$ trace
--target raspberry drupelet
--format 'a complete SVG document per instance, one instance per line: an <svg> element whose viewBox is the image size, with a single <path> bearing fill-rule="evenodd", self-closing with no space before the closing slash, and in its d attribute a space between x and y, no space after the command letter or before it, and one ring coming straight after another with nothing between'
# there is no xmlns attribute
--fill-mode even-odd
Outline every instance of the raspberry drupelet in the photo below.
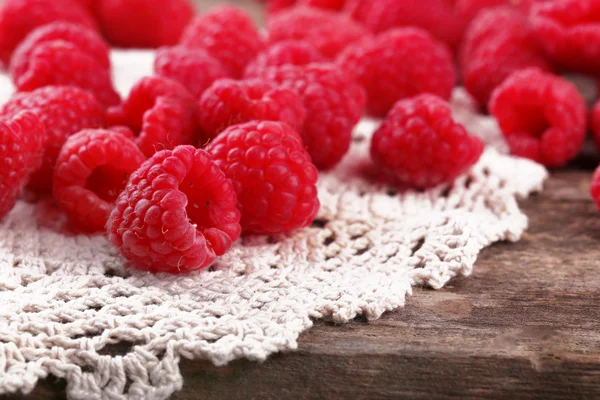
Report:
<svg viewBox="0 0 600 400"><path fill-rule="evenodd" d="M61 150L55 167L53 181L53 195L59 205L68 215L71 225L81 231L91 233L104 231L105 227L118 195L124 188L129 178L130 174L137 170L146 158L134 143L121 133L108 130L96 129L98 130L83 130L76 134L69 137Z"/></svg>
<svg viewBox="0 0 600 400"><path fill-rule="evenodd" d="M224 79L215 82L210 88L205 91L200 100L200 121L205 143L230 126L253 120L265 120L285 122L297 132L301 132L306 114L302 100L294 90L286 88L280 88L275 85L259 79L237 81L228 79Z"/></svg>
<svg viewBox="0 0 600 400"><path fill-rule="evenodd" d="M0 118L0 220L13 208L22 189L34 171L38 169L42 162L44 145L46 138L46 128L36 115L30 111L21 111L12 118L8 119Z"/></svg>
<svg viewBox="0 0 600 400"><path fill-rule="evenodd" d="M111 126L122 125L129 127L136 135L136 142L144 154L149 157L156 152L165 149L172 149L177 145L194 143L197 139L198 119L199 108L194 98L180 83L162 76L143 77L131 90L126 100L120 105L107 110L107 121Z"/></svg>
<svg viewBox="0 0 600 400"><path fill-rule="evenodd" d="M345 48L349 45L371 35L366 29L343 14L332 11L308 7L298 7L283 11L270 18L267 25L270 43L291 40L303 40L309 42L325 57L332 60Z"/></svg>
<svg viewBox="0 0 600 400"><path fill-rule="evenodd" d="M246 66L265 47L265 40L249 15L240 9L226 5L224 6L216 7L207 13L196 17L185 30L179 43L183 46L189 48L202 48L221 63L228 71L228 75L237 78L242 77Z"/></svg>
<svg viewBox="0 0 600 400"><path fill-rule="evenodd" d="M25 110L33 112L43 124L46 130L47 139L44 146L43 162L40 168L32 177L28 185L30 189L40 192L49 192L52 187L52 178L54 166L61 148L69 136L85 128L98 128L104 126L104 109L91 93L76 87L58 86L48 86L29 93L18 93L0 108L0 118L13 118L20 112Z"/></svg>
<svg viewBox="0 0 600 400"><path fill-rule="evenodd" d="M243 124L231 126L208 145L207 150L214 158L216 163L232 181L237 194L238 206L241 212L241 226L245 234L277 234L310 225L318 212L319 204L316 185L318 174L316 167L311 162L310 156L304 149L301 137L286 124L280 122L264 121L254 121Z"/></svg>
<svg viewBox="0 0 600 400"><path fill-rule="evenodd" d="M205 50L197 48L186 48L182 46L177 46L173 47L165 47L161 48L157 51L154 65L154 70L157 75L163 76L179 82L198 100L203 92L216 80L229 77L227 69L222 66L220 62L208 54Z"/></svg>
<svg viewBox="0 0 600 400"><path fill-rule="evenodd" d="M581 148L585 138L587 111L585 101L574 85L560 77L532 68L514 72L499 86L493 92L489 106L490 113L496 118L513 154L531 159L550 167L560 167L576 156Z"/></svg>
<svg viewBox="0 0 600 400"><path fill-rule="evenodd" d="M430 94L423 94L412 98L398 101L390 111L377 131L373 135L371 145L371 157L375 164L391 182L406 187L423 189L449 182L465 172L480 159L483 149L483 143L479 138L469 135L463 126L453 120L450 107L445 100Z"/></svg>
<svg viewBox="0 0 600 400"><path fill-rule="evenodd" d="M118 198L107 225L109 239L136 268L153 272L183 273L205 268L211 265L216 257L228 251L241 232L239 211L236 206L237 200L233 186L207 152L190 146L179 146L172 150L164 150L157 153L132 174L124 190Z"/></svg>
<svg viewBox="0 0 600 400"><path fill-rule="evenodd" d="M332 65L326 64L310 64L306 66L299 66L287 65L269 68L261 73L260 78L266 81L275 83L285 88L290 88L301 96L306 112L306 117L301 134L304 143L315 165L321 169L330 169L339 163L350 147L352 130L359 121L361 117L365 106L366 96L363 88L353 81L349 75Z"/></svg>
<svg viewBox="0 0 600 400"><path fill-rule="evenodd" d="M430 93L435 94L445 99L449 99L456 80L452 56L448 48L425 31L417 28L399 28L381 34L373 39L367 39L349 47L338 58L337 65L355 78L366 90L368 95L367 106L368 112L376 116L384 116L396 101L423 93Z"/></svg>

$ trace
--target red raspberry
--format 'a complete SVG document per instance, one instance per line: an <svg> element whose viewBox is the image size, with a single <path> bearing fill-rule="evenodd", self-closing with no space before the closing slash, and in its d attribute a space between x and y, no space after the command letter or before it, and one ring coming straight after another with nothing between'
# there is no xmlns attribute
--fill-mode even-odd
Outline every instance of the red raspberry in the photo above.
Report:
<svg viewBox="0 0 600 400"><path fill-rule="evenodd" d="M62 21L75 23L93 29L97 28L96 23L88 11L72 0L4 0L0 6L0 60L8 65L12 52L25 37L30 32L36 28L57 21Z"/></svg>
<svg viewBox="0 0 600 400"><path fill-rule="evenodd" d="M200 122L203 133L207 135L207 139L213 138L229 126L253 120L281 121L286 123L296 131L300 133L306 114L302 100L292 89L277 87L270 83L258 79L238 81L228 79L224 79L216 82L208 89L203 94L200 101Z"/></svg>
<svg viewBox="0 0 600 400"><path fill-rule="evenodd" d="M250 16L240 9L229 6L220 6L203 15L197 17L185 30L180 41L184 47L193 48L202 48L219 61L229 70L229 75L236 78L241 77L247 64L264 48L264 40Z"/></svg>
<svg viewBox="0 0 600 400"><path fill-rule="evenodd" d="M99 232L104 230L111 211L119 194L124 188L131 173L138 169L145 160L144 156L134 143L121 133L98 129L96 130L83 130L67 139L61 150L54 172L53 185L53 194L60 207L66 211L73 226L82 231L89 232Z"/></svg>
<svg viewBox="0 0 600 400"><path fill-rule="evenodd" d="M490 113L496 117L513 154L531 159L551 167L562 166L577 155L584 141L586 132L586 103L574 85L561 78L534 68L514 72L493 92L489 106Z"/></svg>
<svg viewBox="0 0 600 400"><path fill-rule="evenodd" d="M34 50L42 43L52 42L57 40L67 42L78 47L78 49L93 58L96 63L103 68L109 70L111 66L109 56L109 47L99 35L97 32L83 26L64 22L56 22L51 24L45 25L34 30L22 41L16 49L11 60L11 75L14 77L19 77L25 74L29 68L29 60Z"/></svg>
<svg viewBox="0 0 600 400"><path fill-rule="evenodd" d="M159 150L170 149L182 144L190 144L195 141L198 124L198 106L194 98L182 85L175 81L164 77L155 76L142 78L131 90L127 99L119 106L111 108L107 111L107 118L110 125L124 125L132 129L137 136L136 142L144 154L149 157Z"/></svg>
<svg viewBox="0 0 600 400"><path fill-rule="evenodd" d="M338 164L349 149L352 130L361 118L366 99L365 91L342 71L332 65L324 64L310 64L306 66L296 66L288 65L270 68L262 72L260 77L268 82L275 82L283 87L293 89L301 96L306 112L306 118L301 135L304 143L314 163L318 168L325 169L331 168Z"/></svg>
<svg viewBox="0 0 600 400"><path fill-rule="evenodd" d="M83 129L100 127L104 125L103 108L90 92L75 87L48 86L29 93L18 93L0 108L0 118L13 118L21 111L28 110L37 115L46 128L47 139L45 143L43 163L39 171L34 174L28 186L32 189L38 191L47 191L51 190L53 169L60 150L67 137Z"/></svg>
<svg viewBox="0 0 600 400"><path fill-rule="evenodd" d="M460 41L464 27L463 21L457 16L450 1L446 0L354 0L349 0L346 8L348 13L357 21L364 25L367 29L375 33L380 33L395 28L411 26L426 30L439 40L443 41L451 47L456 48Z"/></svg>
<svg viewBox="0 0 600 400"><path fill-rule="evenodd" d="M600 101L597 101L591 110L590 115L590 129L597 149L600 150Z"/></svg>
<svg viewBox="0 0 600 400"><path fill-rule="evenodd" d="M371 113L378 116L384 116L397 100L423 93L431 93L448 100L456 81L456 75L451 53L443 43L437 41L425 31L415 28L398 28L379 35L374 39L368 39L351 46L341 54L338 60L338 65L356 78L358 82L366 88L368 95L367 109Z"/></svg>
<svg viewBox="0 0 600 400"><path fill-rule="evenodd" d="M46 137L45 127L34 113L27 111L22 111L9 120L0 120L0 220L4 217L13 207L23 187L34 171L40 167L43 157L43 148Z"/></svg>
<svg viewBox="0 0 600 400"><path fill-rule="evenodd" d="M18 90L23 92L30 91L49 85L58 85L75 86L91 91L103 105L108 106L118 104L121 99L112 84L109 70L103 67L92 57L75 45L61 40L40 43L31 53L27 61L22 64L27 66L27 70L22 70L19 75L13 75L14 83Z"/></svg>
<svg viewBox="0 0 600 400"><path fill-rule="evenodd" d="M245 77L254 77L260 74L261 71L269 67L285 65L289 64L294 65L306 65L315 62L324 62L325 58L314 46L307 42L302 40L291 40L275 43L266 50L258 55L256 59L246 66Z"/></svg>
<svg viewBox="0 0 600 400"><path fill-rule="evenodd" d="M361 26L351 20L346 16L335 12L306 7L300 7L282 11L268 21L269 42L274 43L286 40L304 40L310 43L329 59L335 58L337 54L349 45L359 40L370 36L369 32Z"/></svg>
<svg viewBox="0 0 600 400"><path fill-rule="evenodd" d="M515 71L529 67L537 67L550 72L551 67L529 31L526 18L516 10L503 7L501 8L483 11L474 19L466 33L461 52L461 67L464 87L478 102L482 107L486 106L493 90L507 77Z"/></svg>
<svg viewBox="0 0 600 400"><path fill-rule="evenodd" d="M107 225L109 238L122 254L138 268L154 272L183 273L208 267L216 257L227 252L240 233L240 213L236 206L237 200L233 186L206 151L189 146L179 146L172 150L165 150L157 153L132 174L126 187L117 200Z"/></svg>
<svg viewBox="0 0 600 400"><path fill-rule="evenodd" d="M125 47L132 47L153 48L168 45L175 45L179 40L184 29L194 17L194 8L189 0L98 0L96 15L100 22L104 35L113 45Z"/></svg>
<svg viewBox="0 0 600 400"><path fill-rule="evenodd" d="M215 59L202 49L190 49L179 46L176 47L162 48L157 51L156 58L154 64L154 71L158 75L173 79L181 83L195 98L199 99L202 94L215 80L228 77L228 71Z"/></svg>
<svg viewBox="0 0 600 400"><path fill-rule="evenodd" d="M591 197L592 197L595 203L597 208L600 210L600 167L598 167L595 171L592 178L590 190Z"/></svg>
<svg viewBox="0 0 600 400"><path fill-rule="evenodd" d="M277 234L308 226L312 223L319 209L319 204L316 185L318 173L303 145L301 137L287 125L280 122L262 121L253 121L244 124L231 126L215 139L207 148L217 164L232 181L237 195L238 207L241 212L241 226L245 234Z"/></svg>
<svg viewBox="0 0 600 400"><path fill-rule="evenodd" d="M373 134L371 146L371 157L375 163L390 180L398 184L416 188L427 188L451 181L469 169L480 157L484 147L481 139L469 135L463 126L453 121L451 109L446 101L434 95L423 94L416 97L399 101L393 107L378 130Z"/></svg>
<svg viewBox="0 0 600 400"><path fill-rule="evenodd" d="M282 10L293 6L296 5L297 0L267 0L267 13L269 14L273 14Z"/></svg>
<svg viewBox="0 0 600 400"><path fill-rule="evenodd" d="M600 8L600 0L556 0L535 5L530 16L531 25L538 40L552 61L566 68L596 74L600 68L600 25L597 21Z"/></svg>

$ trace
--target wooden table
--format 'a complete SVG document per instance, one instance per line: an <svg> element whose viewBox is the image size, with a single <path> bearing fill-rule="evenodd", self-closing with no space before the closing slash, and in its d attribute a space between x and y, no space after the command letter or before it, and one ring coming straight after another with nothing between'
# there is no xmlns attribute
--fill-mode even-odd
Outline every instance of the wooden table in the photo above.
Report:
<svg viewBox="0 0 600 400"><path fill-rule="evenodd" d="M183 390L172 399L331 398L373 399L386 398L445 398L455 396L507 398L600 398L600 215L588 195L591 172L599 161L589 144L584 154L567 168L553 173L542 193L520 203L530 218L530 229L517 244L501 243L484 250L475 266L473 277L456 279L440 291L417 288L403 309L384 315L380 320L369 323L360 319L341 326L317 320L314 328L302 335L297 352L274 355L262 364L241 360L220 369L201 361L184 361L181 366L185 381ZM65 381L50 378L41 382L28 399L60 399L65 397ZM218 0L199 0L203 7ZM251 0L237 0L248 7Z"/></svg>

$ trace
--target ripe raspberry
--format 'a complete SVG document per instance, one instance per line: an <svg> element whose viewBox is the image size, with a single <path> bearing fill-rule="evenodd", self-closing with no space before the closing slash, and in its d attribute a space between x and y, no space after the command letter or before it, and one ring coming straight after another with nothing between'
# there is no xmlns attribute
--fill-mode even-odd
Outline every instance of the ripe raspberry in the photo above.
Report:
<svg viewBox="0 0 600 400"><path fill-rule="evenodd" d="M76 86L91 91L103 105L108 106L118 104L121 99L111 83L110 71L103 67L92 57L75 45L61 40L41 43L33 49L27 61L22 64L27 66L27 70L22 70L19 75L12 75L15 85L19 91L25 92L34 90L45 86L56 85Z"/></svg>
<svg viewBox="0 0 600 400"><path fill-rule="evenodd" d="M274 43L286 40L304 40L315 46L327 59L334 59L338 53L351 44L370 35L368 31L344 15L335 12L306 7L299 7L283 11L272 17L268 22L269 42Z"/></svg>
<svg viewBox="0 0 600 400"><path fill-rule="evenodd" d="M297 1L298 0L267 0L267 13L270 14L274 14L284 9L286 9L295 5L296 5Z"/></svg>
<svg viewBox="0 0 600 400"><path fill-rule="evenodd" d="M586 103L574 85L563 79L534 68L516 71L494 90L489 105L490 113L496 117L513 154L531 159L551 167L562 166L577 155L584 141L586 130Z"/></svg>
<svg viewBox="0 0 600 400"><path fill-rule="evenodd" d="M28 185L31 189L42 192L49 191L52 185L52 176L55 163L61 148L68 136L87 128L97 128L104 125L103 108L90 92L75 87L46 86L29 93L18 93L0 108L0 118L13 118L21 111L28 110L36 114L46 129L47 138L44 149L44 158L41 168L32 177Z"/></svg>
<svg viewBox="0 0 600 400"><path fill-rule="evenodd" d="M302 100L292 89L284 88L279 88L272 84L258 79L238 81L228 79L224 79L215 82L210 88L205 91L200 100L200 122L202 130L207 139L214 138L222 131L230 126L253 120L281 121L286 123L297 132L301 131L306 115Z"/></svg>
<svg viewBox="0 0 600 400"><path fill-rule="evenodd" d="M598 167L595 171L593 175L591 183L590 192L591 196L595 203L597 208L600 210L600 167Z"/></svg>
<svg viewBox="0 0 600 400"><path fill-rule="evenodd" d="M193 48L203 48L212 56L221 62L229 71L229 75L235 78L241 77L247 64L264 48L265 42L250 16L240 9L229 6L220 6L203 15L198 16L185 30L180 41L184 47Z"/></svg>
<svg viewBox="0 0 600 400"><path fill-rule="evenodd" d="M552 69L528 29L527 19L517 10L504 7L495 9L482 11L473 21L467 30L461 51L461 68L464 87L478 102L482 107L486 106L493 90L507 77L515 71L529 67L536 67L548 71Z"/></svg>
<svg viewBox="0 0 600 400"><path fill-rule="evenodd" d="M13 207L23 187L34 171L40 167L42 160L44 143L46 138L46 129L34 113L27 111L22 111L9 120L0 120L0 220L4 217Z"/></svg>
<svg viewBox="0 0 600 400"><path fill-rule="evenodd" d="M437 39L444 42L454 49L458 46L464 29L464 23L456 14L451 2L447 0L376 0L349 0L346 9L350 16L374 33L380 33L395 28L410 26L423 29L429 32Z"/></svg>
<svg viewBox="0 0 600 400"><path fill-rule="evenodd" d="M569 69L596 74L600 66L600 26L598 22L598 10L600 10L600 0L557 0L534 5L530 18L531 25L536 37L544 50L554 63Z"/></svg>
<svg viewBox="0 0 600 400"><path fill-rule="evenodd" d="M4 0L0 6L0 60L8 65L12 52L25 37L30 32L36 28L50 23L59 21L70 22L81 25L96 30L97 26L94 20L87 10L72 0Z"/></svg>
<svg viewBox="0 0 600 400"><path fill-rule="evenodd" d="M600 150L600 100L592 107L590 114L590 129L597 149Z"/></svg>
<svg viewBox="0 0 600 400"><path fill-rule="evenodd" d="M352 130L361 118L366 99L364 89L357 84L345 73L332 65L324 64L310 64L306 66L285 65L280 67L272 67L262 72L260 78L268 82L273 82L285 88L293 89L301 96L306 112L306 117L301 136L314 163L318 168L325 169L331 168L338 164L349 149Z"/></svg>
<svg viewBox="0 0 600 400"><path fill-rule="evenodd" d="M35 48L42 43L52 42L57 40L67 42L78 47L78 49L93 58L96 63L104 69L109 70L111 66L109 56L109 47L99 35L96 31L90 29L83 26L65 22L56 22L51 24L45 25L34 30L22 41L16 49L11 60L11 76L16 77L24 75L29 68L29 60Z"/></svg>
<svg viewBox="0 0 600 400"><path fill-rule="evenodd" d="M263 52L258 55L256 59L246 66L245 77L254 77L260 74L261 71L269 67L285 65L306 65L315 62L324 62L326 61L322 54L311 44L302 40L291 40L275 43Z"/></svg>
<svg viewBox="0 0 600 400"><path fill-rule="evenodd" d="M192 144L196 138L196 131L198 127L198 117L199 109L194 98L182 85L175 81L164 77L156 76L142 78L131 90L128 97L121 105L110 108L107 112L107 118L110 125L124 125L130 128L137 136L136 142L144 154L148 157L152 156L155 152L165 149L172 149L176 146L183 144Z"/></svg>
<svg viewBox="0 0 600 400"><path fill-rule="evenodd" d="M244 124L231 126L215 139L207 148L217 164L232 181L237 194L238 208L241 212L241 226L245 234L277 234L308 226L312 223L319 209L319 204L316 185L318 173L303 145L300 136L287 125L281 122L263 121L253 121Z"/></svg>
<svg viewBox="0 0 600 400"><path fill-rule="evenodd" d="M427 188L451 181L469 169L480 158L484 146L480 139L469 135L463 126L453 120L450 106L442 99L432 94L423 94L416 97L399 101L394 106L372 138L371 149L371 157L375 163L390 180L398 184L416 188Z"/></svg>
<svg viewBox="0 0 600 400"><path fill-rule="evenodd" d="M104 230L111 211L119 194L124 188L131 174L145 161L145 157L133 142L120 133L107 130L95 129L82 131L69 137L60 152L54 172L53 185L53 194L60 207L66 211L73 226L82 231L89 232L99 232Z"/></svg>
<svg viewBox="0 0 600 400"><path fill-rule="evenodd" d="M237 200L233 186L206 151L189 146L179 146L172 150L165 150L157 153L132 174L126 187L117 200L107 225L109 238L122 254L138 268L154 272L183 273L208 267L216 257L227 252L240 233L240 213L236 206Z"/></svg>
<svg viewBox="0 0 600 400"><path fill-rule="evenodd" d="M167 48L161 48L157 52L154 64L154 70L157 75L163 76L180 82L198 100L202 94L215 80L228 77L228 72L219 62L202 49L190 49L179 46Z"/></svg>
<svg viewBox="0 0 600 400"><path fill-rule="evenodd" d="M114 45L123 47L152 48L168 45L175 45L179 40L184 29L193 18L195 10L189 0L98 0L96 14L105 37Z"/></svg>
<svg viewBox="0 0 600 400"><path fill-rule="evenodd" d="M348 71L367 90L368 96L367 108L370 113L377 116L384 116L397 100L423 93L431 93L448 100L456 81L456 76L451 53L443 43L437 41L425 31L415 28L398 28L379 35L374 39L368 39L351 46L339 56L337 63L340 67Z"/></svg>

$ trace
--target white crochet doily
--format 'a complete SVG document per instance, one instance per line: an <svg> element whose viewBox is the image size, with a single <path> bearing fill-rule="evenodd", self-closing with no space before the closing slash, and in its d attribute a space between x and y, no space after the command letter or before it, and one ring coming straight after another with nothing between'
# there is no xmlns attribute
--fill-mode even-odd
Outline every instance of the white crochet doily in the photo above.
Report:
<svg viewBox="0 0 600 400"><path fill-rule="evenodd" d="M296 349L299 334L312 326L314 319L325 318L342 323L361 315L373 320L383 313L402 306L413 284L441 288L456 274L469 275L480 250L499 240L517 241L527 226L527 218L519 209L516 198L540 189L547 174L544 168L532 162L503 155L504 143L492 118L477 116L471 103L460 89L456 91L453 102L457 118L466 124L469 130L491 143L475 168L452 184L424 192L397 193L396 189L369 179L368 136L376 124L364 121L356 130L351 151L337 169L320 177L319 192L322 208L313 226L285 236L240 239L231 252L217 261L211 269L188 276L151 275L124 268L124 262L102 236L75 236L61 233L65 217L49 203L35 205L19 202L13 212L0 224L0 393L30 392L39 380L50 374L68 380L67 392L71 399L162 399L182 388L183 381L177 365L181 358L208 359L220 366L240 357L261 361L274 352ZM113 57L117 86L124 94L139 77L151 73L152 54L148 52L115 53ZM124 341L132 346L122 355L111 355L106 348ZM11 94L7 78L0 81L0 94L3 100Z"/></svg>

